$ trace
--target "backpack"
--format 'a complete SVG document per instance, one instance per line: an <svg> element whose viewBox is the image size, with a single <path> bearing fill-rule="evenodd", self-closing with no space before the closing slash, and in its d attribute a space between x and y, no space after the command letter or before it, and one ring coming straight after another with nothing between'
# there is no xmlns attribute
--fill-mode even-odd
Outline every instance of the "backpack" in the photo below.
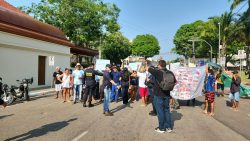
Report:
<svg viewBox="0 0 250 141"><path fill-rule="evenodd" d="M171 91L173 90L176 83L177 82L174 74L172 74L174 73L168 70L164 71L165 70L160 70L163 74L163 80L160 82L159 83L157 79L156 79L158 83L160 88L162 89L160 90L167 91Z"/></svg>

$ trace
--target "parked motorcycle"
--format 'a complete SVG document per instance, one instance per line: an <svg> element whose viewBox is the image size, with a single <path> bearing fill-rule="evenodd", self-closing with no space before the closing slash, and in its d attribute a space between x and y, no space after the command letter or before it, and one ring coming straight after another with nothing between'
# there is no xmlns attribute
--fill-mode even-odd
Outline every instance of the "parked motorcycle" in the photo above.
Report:
<svg viewBox="0 0 250 141"><path fill-rule="evenodd" d="M22 79L22 81L18 80L15 80L20 83L20 86L19 87L12 85L10 89L10 94L14 96L14 102L17 98L21 99L23 98L27 100L28 101L30 100L29 93L29 84L31 85L33 82L33 77L29 79Z"/></svg>
<svg viewBox="0 0 250 141"><path fill-rule="evenodd" d="M8 105L14 102L14 96L10 93L10 89L8 85L7 84L3 84L2 82L2 78L0 76L0 97L3 101L7 103L7 105Z"/></svg>

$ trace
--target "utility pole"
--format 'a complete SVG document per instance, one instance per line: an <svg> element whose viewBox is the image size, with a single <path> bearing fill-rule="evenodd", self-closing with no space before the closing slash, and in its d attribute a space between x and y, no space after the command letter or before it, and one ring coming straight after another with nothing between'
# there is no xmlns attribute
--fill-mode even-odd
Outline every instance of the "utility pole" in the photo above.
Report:
<svg viewBox="0 0 250 141"><path fill-rule="evenodd" d="M220 55L220 47L221 37L220 33L221 34L220 32L221 28L220 30L221 26L220 22L218 23L219 27L219 41L218 45L219 43L218 50L219 48L218 55L218 64L222 63L221 62Z"/></svg>
<svg viewBox="0 0 250 141"><path fill-rule="evenodd" d="M195 42L199 40L194 39L193 40L189 40L187 41L192 42L192 46L193 54L193 63L195 63Z"/></svg>

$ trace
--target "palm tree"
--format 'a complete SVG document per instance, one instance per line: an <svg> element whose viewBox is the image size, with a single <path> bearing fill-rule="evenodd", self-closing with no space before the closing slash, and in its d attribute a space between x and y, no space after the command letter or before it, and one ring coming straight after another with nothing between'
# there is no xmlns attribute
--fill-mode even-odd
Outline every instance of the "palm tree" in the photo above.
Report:
<svg viewBox="0 0 250 141"><path fill-rule="evenodd" d="M245 44L249 47L246 50L246 52L247 66L249 70L250 63L249 59L250 47L250 0L233 0L233 2L231 6L231 10L235 9L237 6L245 2L248 3L248 9L244 12L243 13L241 16L240 21L242 25L243 23L244 28L245 40ZM232 0L228 0L230 1Z"/></svg>
<svg viewBox="0 0 250 141"><path fill-rule="evenodd" d="M248 6L250 6L250 0L233 0L232 6L231 4L231 10L235 9L236 7L245 2L248 2ZM232 1L232 0L228 0L231 1ZM249 12L249 7L248 10Z"/></svg>

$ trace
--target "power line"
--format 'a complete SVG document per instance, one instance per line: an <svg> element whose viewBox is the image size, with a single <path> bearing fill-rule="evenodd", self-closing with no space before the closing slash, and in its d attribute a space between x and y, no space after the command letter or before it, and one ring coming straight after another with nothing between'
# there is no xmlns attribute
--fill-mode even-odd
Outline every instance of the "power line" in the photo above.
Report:
<svg viewBox="0 0 250 141"><path fill-rule="evenodd" d="M247 1L235 14L234 12L235 15L239 13L248 3Z"/></svg>

